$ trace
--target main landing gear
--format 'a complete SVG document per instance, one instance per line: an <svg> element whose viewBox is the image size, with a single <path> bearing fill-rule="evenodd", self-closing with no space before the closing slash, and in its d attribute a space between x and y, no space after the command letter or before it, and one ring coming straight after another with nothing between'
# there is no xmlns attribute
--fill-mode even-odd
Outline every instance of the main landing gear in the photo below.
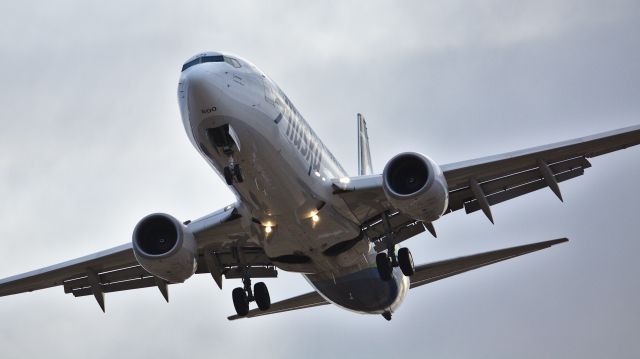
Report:
<svg viewBox="0 0 640 359"><path fill-rule="evenodd" d="M402 272L406 276L412 276L415 271L412 256L410 250L407 248L400 248L396 256L394 249L393 248L389 250L389 254L382 252L377 254L376 258L377 270L382 280L389 281L392 276L393 268L399 266Z"/></svg>
<svg viewBox="0 0 640 359"><path fill-rule="evenodd" d="M249 311L249 303L255 301L259 309L263 311L269 309L271 303L267 285L263 282L259 282L254 285L252 290L250 277L246 276L243 279L243 287L237 287L232 292L233 303L236 311L239 316L246 316Z"/></svg>
<svg viewBox="0 0 640 359"><path fill-rule="evenodd" d="M382 219L386 234L385 243L387 248L387 252L381 252L377 254L376 259L377 268L380 278L384 281L389 281L392 277L394 267L399 267L405 276L411 276L415 273L414 265L411 253L408 248L400 248L396 255L394 238L394 234L391 228L387 213L383 213Z"/></svg>

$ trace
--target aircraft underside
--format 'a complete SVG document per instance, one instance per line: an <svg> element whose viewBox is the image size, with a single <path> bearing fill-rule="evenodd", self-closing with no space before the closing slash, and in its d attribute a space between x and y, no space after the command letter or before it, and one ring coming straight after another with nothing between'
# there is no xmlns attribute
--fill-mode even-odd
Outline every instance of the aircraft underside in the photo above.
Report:
<svg viewBox="0 0 640 359"><path fill-rule="evenodd" d="M381 173L373 173L365 118L358 114L358 174L350 177L280 88L252 64L236 56L215 52L194 55L183 65L178 88L178 101L185 130L192 144L236 196L236 202L195 220L181 221L166 213L153 213L141 219L134 229L131 242L83 257L1 280L0 297L59 285L75 297L93 296L104 312L106 293L156 286L168 302L168 286L186 282L193 274L209 274L221 289L224 279L239 279L243 284L231 292L236 313L228 318L233 320L331 304L360 313L380 314L389 320L410 289L485 266L567 242L566 237L414 266L411 251L401 243L424 232L436 236L435 225L440 217L464 209L467 214L480 212L493 223L492 206L547 187L562 201L560 183L582 176L591 167L590 158L640 144L640 126L634 126L542 146L454 163L440 165L425 155L415 152L400 153L389 160ZM266 283L252 280L276 277L279 269L303 274L315 290L273 303ZM257 309L248 308L255 301Z"/></svg>

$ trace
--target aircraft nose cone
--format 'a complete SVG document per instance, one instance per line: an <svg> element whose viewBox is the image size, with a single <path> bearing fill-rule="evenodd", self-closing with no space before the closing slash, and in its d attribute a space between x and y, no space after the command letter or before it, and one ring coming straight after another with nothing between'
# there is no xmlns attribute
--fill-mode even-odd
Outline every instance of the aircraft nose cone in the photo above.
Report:
<svg viewBox="0 0 640 359"><path fill-rule="evenodd" d="M224 72L214 68L205 68L204 64L190 69L182 76L182 87L188 99L188 103L192 113L199 113L203 111L203 115L209 112L214 112L221 107L221 101L223 101L224 91L226 84L224 77Z"/></svg>
<svg viewBox="0 0 640 359"><path fill-rule="evenodd" d="M208 91L213 88L221 88L224 83L224 73L222 69L218 69L212 66L208 66L200 65L200 66L189 69L183 76L182 82L184 83L188 91L191 92Z"/></svg>

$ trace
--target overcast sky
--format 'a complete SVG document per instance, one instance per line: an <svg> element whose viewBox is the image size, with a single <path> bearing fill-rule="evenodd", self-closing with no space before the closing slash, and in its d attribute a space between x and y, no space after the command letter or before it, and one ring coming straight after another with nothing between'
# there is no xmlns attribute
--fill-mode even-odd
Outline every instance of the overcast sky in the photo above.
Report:
<svg viewBox="0 0 640 359"><path fill-rule="evenodd" d="M388 159L401 151L419 151L444 164L558 141L640 123L640 1L371 1L264 2L210 1L161 1L28 1L0 2L0 278L106 249L129 241L133 227L144 215L161 210L182 220L193 219L234 202L234 197L189 144L178 114L176 91L181 64L193 54L207 50L227 50L250 60L276 81L348 171L356 173L356 112L366 115L375 170L381 170ZM358 315L330 306L230 323L225 317L234 312L230 294L237 281L226 281L224 290L218 290L210 276L202 275L170 288L171 303L167 305L156 288L106 295L106 316L91 297L75 298L56 288L0 299L0 358L40 357L91 358L142 357L240 358L427 357L442 358L639 357L640 295L640 241L637 235L640 170L640 147L595 158L584 176L562 184L564 205L547 189L493 207L494 226L481 213L448 215L437 222L438 240L423 234L406 242L418 263L567 236L569 243L412 290L391 323L378 316ZM267 281L274 301L310 291L310 287L301 276L280 272L280 278Z"/></svg>

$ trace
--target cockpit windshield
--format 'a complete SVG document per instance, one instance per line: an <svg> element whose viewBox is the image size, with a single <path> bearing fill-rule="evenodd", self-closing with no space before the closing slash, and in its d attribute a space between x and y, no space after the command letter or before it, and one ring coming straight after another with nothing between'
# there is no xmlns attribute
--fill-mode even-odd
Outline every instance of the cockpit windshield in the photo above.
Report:
<svg viewBox="0 0 640 359"><path fill-rule="evenodd" d="M189 61L184 64L181 71L184 71L189 68L195 65L203 63L214 62L225 62L229 64L235 68L240 68L241 66L240 62L233 58L221 55L204 55L206 56L201 56Z"/></svg>

